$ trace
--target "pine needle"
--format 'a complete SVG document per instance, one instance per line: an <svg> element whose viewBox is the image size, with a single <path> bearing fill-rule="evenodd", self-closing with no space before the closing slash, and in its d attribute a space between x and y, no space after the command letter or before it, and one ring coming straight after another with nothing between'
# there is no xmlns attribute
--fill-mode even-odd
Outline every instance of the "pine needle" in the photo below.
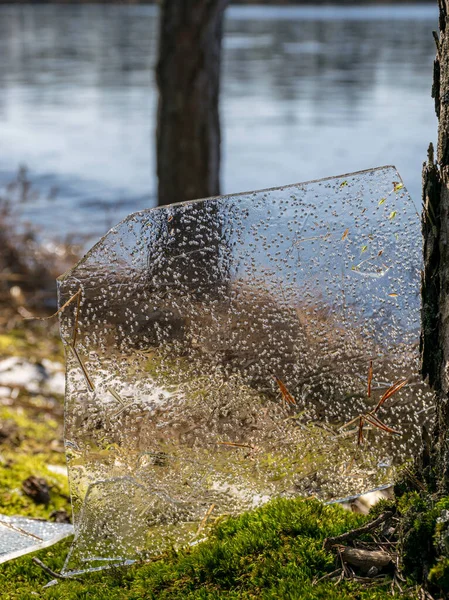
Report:
<svg viewBox="0 0 449 600"><path fill-rule="evenodd" d="M277 376L273 376L273 377L277 384L280 390L282 396L284 400L287 404L296 405L296 401L289 391L285 385Z"/></svg>
<svg viewBox="0 0 449 600"><path fill-rule="evenodd" d="M380 399L375 409L374 408L373 414L376 413L379 409L385 402L388 399L396 393L401 389L408 383L408 379L404 379L394 383L383 395Z"/></svg>

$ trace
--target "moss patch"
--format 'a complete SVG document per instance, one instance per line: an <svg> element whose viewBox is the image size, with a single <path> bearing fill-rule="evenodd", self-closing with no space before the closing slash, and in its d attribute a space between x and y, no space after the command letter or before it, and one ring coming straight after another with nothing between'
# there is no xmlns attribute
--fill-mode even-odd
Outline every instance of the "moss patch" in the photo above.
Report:
<svg viewBox="0 0 449 600"><path fill-rule="evenodd" d="M41 586L48 581L48 576L27 557L0 566L0 576L3 582L3 597L7 600L29 600L33 592L46 599L71 600L88 598L98 600L183 599L271 599L376 600L391 597L389 587L364 588L361 584L347 583L337 585L325 580L313 586L313 580L334 570L334 556L322 550L323 538L337 535L362 523L366 517L349 513L337 506L326 506L317 501L291 500L276 500L261 508L236 518L230 518L216 525L207 541L193 548L167 554L158 561L125 569L116 569L84 576L81 582L63 581L56 586L43 591ZM61 568L69 543L65 541L39 554L41 560L56 570Z"/></svg>
<svg viewBox="0 0 449 600"><path fill-rule="evenodd" d="M0 512L4 514L48 518L53 510L64 509L71 513L67 477L49 470L49 465L65 465L62 443L62 408L58 403L39 396L32 397L22 393L15 401L14 406L0 406ZM23 492L22 484L30 475L45 479L50 489L50 502L46 505L36 503Z"/></svg>
<svg viewBox="0 0 449 600"><path fill-rule="evenodd" d="M63 346L58 334L57 319L53 321L34 321L24 322L24 326L16 326L10 329L0 328L0 358L11 356L23 357L29 360L39 361L45 358L54 361L62 362L64 359L64 353Z"/></svg>

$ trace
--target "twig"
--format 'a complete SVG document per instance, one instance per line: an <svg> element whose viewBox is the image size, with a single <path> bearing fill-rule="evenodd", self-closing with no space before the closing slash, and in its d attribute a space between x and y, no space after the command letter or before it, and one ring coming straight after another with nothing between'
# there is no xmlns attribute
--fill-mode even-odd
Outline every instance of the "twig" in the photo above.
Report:
<svg viewBox="0 0 449 600"><path fill-rule="evenodd" d="M40 567L48 574L53 577L57 579L62 579L66 580L69 579L75 581L82 581L79 579L73 578L67 575L63 575L54 571L49 567L42 562L41 560L36 557L32 557L32 561Z"/></svg>
<svg viewBox="0 0 449 600"><path fill-rule="evenodd" d="M312 583L313 586L326 579L330 579L338 574L340 574L342 570L339 568L334 571L330 573L328 573L318 579L314 579Z"/></svg>
<svg viewBox="0 0 449 600"><path fill-rule="evenodd" d="M59 314L77 298L80 297L81 293L82 293L82 289L80 288L70 299L53 314L47 317L40 317L34 316L30 317L26 317L25 320L49 320L53 318Z"/></svg>
<svg viewBox="0 0 449 600"><path fill-rule="evenodd" d="M344 542L350 541L360 536L377 528L378 526L392 517L394 513L391 511L387 511L383 513L373 521L363 526L342 534L339 536L326 538L323 543L323 550L330 550L333 546L338 545Z"/></svg>

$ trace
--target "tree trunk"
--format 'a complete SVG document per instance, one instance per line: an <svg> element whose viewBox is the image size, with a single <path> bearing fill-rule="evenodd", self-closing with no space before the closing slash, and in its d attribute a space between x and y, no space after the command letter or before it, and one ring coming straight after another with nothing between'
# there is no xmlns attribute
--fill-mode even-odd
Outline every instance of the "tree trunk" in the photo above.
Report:
<svg viewBox="0 0 449 600"><path fill-rule="evenodd" d="M157 133L157 164L159 205L219 195L220 142L219 99L220 67L223 18L227 0L163 0L161 6L159 52L159 58L156 71L159 94Z"/></svg>
<svg viewBox="0 0 449 600"><path fill-rule="evenodd" d="M435 392L436 408L435 428L433 434L424 445L421 468L425 479L433 490L445 494L449 494L449 380L448 376L449 362L449 31L447 31L447 8L446 0L440 0L439 37L434 32L437 48L437 53L434 65L434 76L432 95L435 101L435 108L439 123L438 134L437 165L434 161L432 144L430 147L428 159L423 168L423 198L422 229L424 241L424 267L422 277L422 321L421 344L422 374Z"/></svg>

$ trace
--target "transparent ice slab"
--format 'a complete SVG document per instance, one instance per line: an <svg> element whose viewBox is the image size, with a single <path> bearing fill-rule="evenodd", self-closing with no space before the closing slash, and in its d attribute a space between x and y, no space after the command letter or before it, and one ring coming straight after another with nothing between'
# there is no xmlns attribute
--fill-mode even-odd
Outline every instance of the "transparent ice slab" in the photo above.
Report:
<svg viewBox="0 0 449 600"><path fill-rule="evenodd" d="M420 218L394 166L279 188L203 200L147 210L132 215L115 227L71 270L58 280L61 311L61 334L67 350L66 408L65 435L76 537L64 571L83 571L160 553L168 547L198 542L219 515L242 512L277 496L315 495L326 500L352 495L392 480L394 467L410 457L419 443L421 427L432 400L418 373L421 246ZM365 423L363 445L357 446L357 417L373 409L387 389L399 379L407 383L380 408L377 417L402 434L395 435ZM371 395L366 394L372 360Z"/></svg>
<svg viewBox="0 0 449 600"><path fill-rule="evenodd" d="M73 526L69 524L63 524L44 521L17 516L12 516L0 515L0 563L19 557L25 554L45 548L56 543L74 533Z"/></svg>

